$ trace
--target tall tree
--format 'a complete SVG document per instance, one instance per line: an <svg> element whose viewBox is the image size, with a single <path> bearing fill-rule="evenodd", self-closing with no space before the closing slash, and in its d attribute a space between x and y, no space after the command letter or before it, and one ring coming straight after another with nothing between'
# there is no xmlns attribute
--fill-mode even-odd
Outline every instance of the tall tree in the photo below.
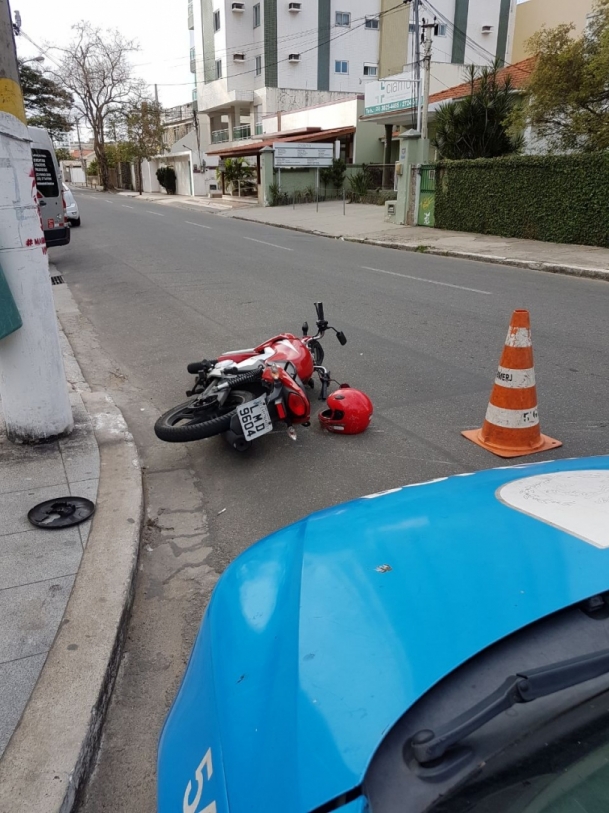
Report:
<svg viewBox="0 0 609 813"><path fill-rule="evenodd" d="M73 128L68 114L72 106L73 99L71 94L41 70L32 67L19 59L19 76L23 94L28 124L47 129L53 138L62 133L68 132Z"/></svg>
<svg viewBox="0 0 609 813"><path fill-rule="evenodd" d="M439 152L440 158L457 160L461 159L492 158L519 152L522 146L522 138L511 131L511 119L514 109L521 103L514 91L512 80L508 72L499 78L500 65L497 61L493 66L480 68L469 66L467 70L470 92L468 96L445 104L437 110L435 118L436 132L434 143Z"/></svg>
<svg viewBox="0 0 609 813"><path fill-rule="evenodd" d="M86 120L92 132L94 149L98 165L102 187L106 190L109 186L108 161L105 153L106 125L112 115L127 109L135 98L141 95L142 82L134 77L129 55L138 49L134 41L126 40L118 30L103 30L92 26L86 22L81 22L74 26L75 38L69 46L59 50L62 54L61 68L54 74L54 78L73 94L75 108Z"/></svg>
<svg viewBox="0 0 609 813"><path fill-rule="evenodd" d="M527 86L528 104L523 110L524 115L538 137L544 139L550 151L596 151L609 149L609 0L597 0L595 14L591 17L586 31L577 39L572 36L573 26L562 25L552 29L542 29L527 43L530 51L537 54L536 64Z"/></svg>
<svg viewBox="0 0 609 813"><path fill-rule="evenodd" d="M127 111L126 120L128 142L131 147L133 158L135 162L137 183L137 190L141 196L143 189L142 162L164 151L163 138L162 107L158 102L148 99L142 99L137 102Z"/></svg>

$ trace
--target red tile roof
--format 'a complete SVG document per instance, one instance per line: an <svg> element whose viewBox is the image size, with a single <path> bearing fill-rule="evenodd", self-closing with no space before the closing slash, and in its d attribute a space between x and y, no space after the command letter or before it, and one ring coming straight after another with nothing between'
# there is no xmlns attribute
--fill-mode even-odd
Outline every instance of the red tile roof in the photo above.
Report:
<svg viewBox="0 0 609 813"><path fill-rule="evenodd" d="M499 82L508 76L512 78L512 84L515 89L520 89L524 87L534 68L536 60L536 56L532 56L513 65L510 65L498 71L497 76ZM469 82L464 83L445 90L430 96L430 104L467 97L471 92L471 87Z"/></svg>
<svg viewBox="0 0 609 813"><path fill-rule="evenodd" d="M356 127L344 127L330 130L321 130L317 132L310 132L299 135L291 135L290 132L283 132L263 141L251 142L230 147L210 149L206 150L208 155L217 155L221 157L248 156L257 155L264 147L271 147L276 141L302 142L309 143L314 142L333 141L342 137L355 133Z"/></svg>

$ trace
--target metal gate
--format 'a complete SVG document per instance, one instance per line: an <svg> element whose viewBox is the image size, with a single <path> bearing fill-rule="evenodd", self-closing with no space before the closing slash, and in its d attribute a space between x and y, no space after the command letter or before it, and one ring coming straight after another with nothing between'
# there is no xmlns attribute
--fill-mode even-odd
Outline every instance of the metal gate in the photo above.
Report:
<svg viewBox="0 0 609 813"><path fill-rule="evenodd" d="M435 191L436 173L434 165L425 165L420 168L421 177L419 203L418 220L418 225L431 227L435 227Z"/></svg>

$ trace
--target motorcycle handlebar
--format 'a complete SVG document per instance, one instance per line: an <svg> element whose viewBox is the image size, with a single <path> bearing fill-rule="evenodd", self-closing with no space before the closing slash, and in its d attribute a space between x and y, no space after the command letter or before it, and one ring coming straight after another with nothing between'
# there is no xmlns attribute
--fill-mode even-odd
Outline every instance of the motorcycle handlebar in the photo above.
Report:
<svg viewBox="0 0 609 813"><path fill-rule="evenodd" d="M189 374L196 375L204 369L205 365L203 362L194 362L187 365L187 370Z"/></svg>
<svg viewBox="0 0 609 813"><path fill-rule="evenodd" d="M317 317L319 321L325 321L323 303L321 302L315 302L315 306L317 314Z"/></svg>

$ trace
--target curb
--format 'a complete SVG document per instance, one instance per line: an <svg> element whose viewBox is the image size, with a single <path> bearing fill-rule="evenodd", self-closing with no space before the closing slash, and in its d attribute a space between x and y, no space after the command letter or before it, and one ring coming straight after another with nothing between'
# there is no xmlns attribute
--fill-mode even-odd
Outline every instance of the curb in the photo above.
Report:
<svg viewBox="0 0 609 813"><path fill-rule="evenodd" d="M100 476L96 508L88 541L61 624L31 697L0 762L0 813L70 813L79 790L88 777L96 754L102 726L118 669L133 596L143 512L143 494L141 469L135 444L121 413L106 393L82 391L81 396L91 417L100 454Z"/></svg>
<svg viewBox="0 0 609 813"><path fill-rule="evenodd" d="M144 193L141 195L134 193L125 194L124 192L114 192L113 194L133 200L137 200L142 202L155 203L161 205L176 205L187 206L196 209L206 210L215 213L220 213L234 210L230 204L218 201L217 203L200 203L190 200L183 200L181 195L177 195L165 196L165 198L160 198L152 197Z"/></svg>
<svg viewBox="0 0 609 813"><path fill-rule="evenodd" d="M448 257L523 268L532 270L578 277L609 281L609 270L580 266L522 260L522 259L445 249L439 249L424 245L407 244L380 240L342 235L333 235L317 230L242 217L236 214L228 215L235 219L261 224L343 241L430 255Z"/></svg>

